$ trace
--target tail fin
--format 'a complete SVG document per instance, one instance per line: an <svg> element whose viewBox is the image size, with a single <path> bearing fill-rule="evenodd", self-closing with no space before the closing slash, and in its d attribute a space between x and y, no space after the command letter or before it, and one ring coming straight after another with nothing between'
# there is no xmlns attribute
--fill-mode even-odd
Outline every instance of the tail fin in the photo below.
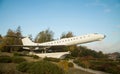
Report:
<svg viewBox="0 0 120 74"><path fill-rule="evenodd" d="M34 45L35 43L31 41L28 37L24 38L22 40L23 45Z"/></svg>

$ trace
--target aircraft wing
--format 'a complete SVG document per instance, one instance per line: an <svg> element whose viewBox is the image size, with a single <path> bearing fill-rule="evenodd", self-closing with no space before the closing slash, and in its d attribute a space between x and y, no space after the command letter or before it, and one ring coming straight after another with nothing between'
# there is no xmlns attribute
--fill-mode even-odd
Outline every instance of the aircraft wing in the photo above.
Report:
<svg viewBox="0 0 120 74"><path fill-rule="evenodd" d="M51 46L47 46L43 45L45 46L33 45L6 45L6 47L22 47L24 49L37 49L35 48L40 49L47 49L57 47L62 47L66 45L57 45Z"/></svg>
<svg viewBox="0 0 120 74"><path fill-rule="evenodd" d="M27 50L46 50L50 49L51 50L52 48L53 51L61 51L61 48L62 50L64 46L65 48L65 45L61 45L49 46L45 46L33 45L6 45L6 47L12 47L10 48L16 47L20 47ZM58 50L56 50L56 49L57 49Z"/></svg>

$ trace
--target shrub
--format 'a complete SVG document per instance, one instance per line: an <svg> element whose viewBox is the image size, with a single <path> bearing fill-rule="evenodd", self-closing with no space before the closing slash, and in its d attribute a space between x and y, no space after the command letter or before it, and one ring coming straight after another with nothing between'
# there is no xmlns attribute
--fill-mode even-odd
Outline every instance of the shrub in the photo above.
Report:
<svg viewBox="0 0 120 74"><path fill-rule="evenodd" d="M66 55L67 56L63 59L65 60L74 59L74 57L70 54Z"/></svg>
<svg viewBox="0 0 120 74"><path fill-rule="evenodd" d="M21 71L22 72L26 72L32 74L64 74L64 70L56 65L57 64L54 64L48 61L37 61L39 62L35 62L29 63L25 62L21 63L17 66L17 70Z"/></svg>
<svg viewBox="0 0 120 74"><path fill-rule="evenodd" d="M105 61L101 60L103 61L99 60L100 61L96 60L98 61L91 61L91 64L93 64L89 67L93 69L102 71L107 72L113 74L120 74L120 70L118 62L109 60L110 61Z"/></svg>
<svg viewBox="0 0 120 74"><path fill-rule="evenodd" d="M14 56L23 56L23 54L16 52L15 51Z"/></svg>
<svg viewBox="0 0 120 74"><path fill-rule="evenodd" d="M83 67L83 64L77 59L72 62L76 63L78 65Z"/></svg>
<svg viewBox="0 0 120 74"><path fill-rule="evenodd" d="M75 61L74 59L74 63L76 63L76 64L85 68L89 68L91 64L90 65L89 61L85 60L76 59Z"/></svg>
<svg viewBox="0 0 120 74"><path fill-rule="evenodd" d="M22 72L27 72L30 67L32 64L27 62L24 62L20 63L18 66L17 64L17 68L16 66L17 70L21 71Z"/></svg>
<svg viewBox="0 0 120 74"><path fill-rule="evenodd" d="M12 51L8 48L4 48L0 49L1 52L8 52Z"/></svg>
<svg viewBox="0 0 120 74"><path fill-rule="evenodd" d="M69 62L68 65L68 67L74 67L74 64L71 62Z"/></svg>
<svg viewBox="0 0 120 74"><path fill-rule="evenodd" d="M58 65L66 71L67 71L69 67L68 66L68 62L65 60L63 60L59 62Z"/></svg>
<svg viewBox="0 0 120 74"><path fill-rule="evenodd" d="M20 63L26 61L24 58L17 56L16 57L12 57L12 62L15 63Z"/></svg>
<svg viewBox="0 0 120 74"><path fill-rule="evenodd" d="M12 62L12 58L8 56L0 56L0 63L11 63Z"/></svg>
<svg viewBox="0 0 120 74"><path fill-rule="evenodd" d="M60 68L56 65L50 62L46 61L39 61L41 62L37 62L32 65L29 70L29 73L34 74L64 74L64 72L62 68Z"/></svg>
<svg viewBox="0 0 120 74"><path fill-rule="evenodd" d="M26 56L33 57L35 59L39 59L40 57L36 55L28 55Z"/></svg>
<svg viewBox="0 0 120 74"><path fill-rule="evenodd" d="M44 60L49 61L55 62L59 62L60 60L61 59L53 58L48 57L50 58L46 57L45 56Z"/></svg>
<svg viewBox="0 0 120 74"><path fill-rule="evenodd" d="M14 56L27 56L28 52L26 51L22 51L24 52L14 52Z"/></svg>
<svg viewBox="0 0 120 74"><path fill-rule="evenodd" d="M39 56L35 55L33 55L31 56L35 59L39 59Z"/></svg>

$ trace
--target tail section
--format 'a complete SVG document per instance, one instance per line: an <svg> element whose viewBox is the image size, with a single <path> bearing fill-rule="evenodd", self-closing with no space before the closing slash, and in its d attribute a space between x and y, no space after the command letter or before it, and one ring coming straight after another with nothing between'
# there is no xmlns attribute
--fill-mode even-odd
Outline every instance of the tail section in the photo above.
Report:
<svg viewBox="0 0 120 74"><path fill-rule="evenodd" d="M24 38L22 40L23 45L35 45L35 43L31 41L28 37Z"/></svg>

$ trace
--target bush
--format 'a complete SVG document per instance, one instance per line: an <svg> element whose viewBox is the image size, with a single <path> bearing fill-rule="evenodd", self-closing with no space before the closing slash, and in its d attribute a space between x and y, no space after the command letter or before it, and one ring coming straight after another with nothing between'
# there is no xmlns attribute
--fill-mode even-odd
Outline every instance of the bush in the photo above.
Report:
<svg viewBox="0 0 120 74"><path fill-rule="evenodd" d="M10 48L4 48L0 49L1 52L10 52L11 51Z"/></svg>
<svg viewBox="0 0 120 74"><path fill-rule="evenodd" d="M35 59L39 59L39 56L35 55L33 55L31 56Z"/></svg>
<svg viewBox="0 0 120 74"><path fill-rule="evenodd" d="M65 74L63 69L59 67L55 64L52 63L48 61L40 61L36 62L29 63L25 62L21 63L17 66L17 70L21 71L22 72L26 72L32 74Z"/></svg>
<svg viewBox="0 0 120 74"><path fill-rule="evenodd" d="M49 61L55 62L59 62L61 60L56 58L51 58L45 57L44 60Z"/></svg>
<svg viewBox="0 0 120 74"><path fill-rule="evenodd" d="M12 62L15 63L20 63L26 61L24 58L17 56L16 57L12 57Z"/></svg>
<svg viewBox="0 0 120 74"><path fill-rule="evenodd" d="M103 61L100 60L98 61L91 61L91 64L93 64L89 67L93 69L102 71L107 72L113 74L120 74L120 68L118 62L114 61L109 61L111 60L107 61L105 61L101 60Z"/></svg>
<svg viewBox="0 0 120 74"><path fill-rule="evenodd" d="M33 59L39 59L40 57L36 55L28 55L29 57L33 57Z"/></svg>
<svg viewBox="0 0 120 74"><path fill-rule="evenodd" d="M28 52L26 51L22 51L24 52L14 52L14 56L27 56Z"/></svg>
<svg viewBox="0 0 120 74"><path fill-rule="evenodd" d="M15 51L14 56L23 56L23 54L16 52Z"/></svg>
<svg viewBox="0 0 120 74"><path fill-rule="evenodd" d="M76 64L85 68L89 68L90 66L90 65L89 61L85 60L76 59L75 61L74 59L74 63L76 63Z"/></svg>
<svg viewBox="0 0 120 74"><path fill-rule="evenodd" d="M41 62L37 62L32 65L29 70L29 73L34 74L64 74L64 71L56 65L50 62L46 61L39 61Z"/></svg>
<svg viewBox="0 0 120 74"><path fill-rule="evenodd" d="M68 61L64 60L61 61L57 64L66 71L68 71L69 67L68 66Z"/></svg>
<svg viewBox="0 0 120 74"><path fill-rule="evenodd" d="M12 58L8 56L0 56L0 63L11 63L12 62Z"/></svg>
<svg viewBox="0 0 120 74"><path fill-rule="evenodd" d="M18 65L16 66L18 67L16 67L18 71L25 72L27 72L30 67L32 64L27 62L23 62Z"/></svg>
<svg viewBox="0 0 120 74"><path fill-rule="evenodd" d="M69 62L68 65L68 67L74 67L74 64L71 62Z"/></svg>

